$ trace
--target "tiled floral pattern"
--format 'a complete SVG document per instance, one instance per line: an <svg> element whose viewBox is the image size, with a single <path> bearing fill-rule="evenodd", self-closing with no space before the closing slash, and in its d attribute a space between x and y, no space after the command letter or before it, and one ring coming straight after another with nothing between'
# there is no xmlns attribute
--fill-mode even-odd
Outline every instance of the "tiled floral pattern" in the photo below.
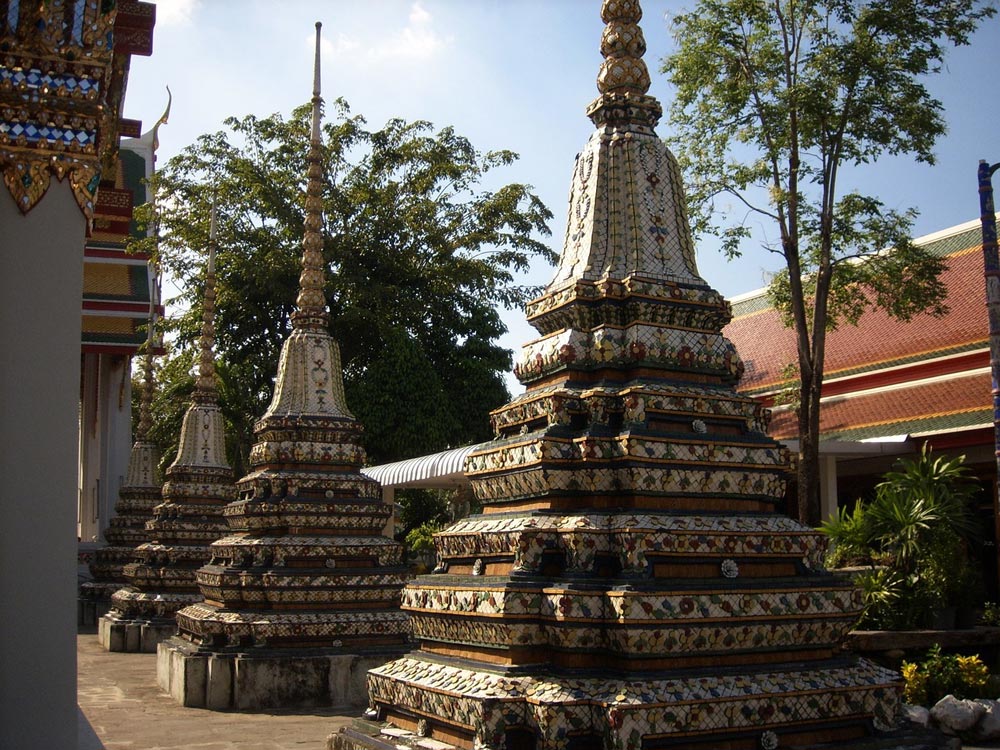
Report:
<svg viewBox="0 0 1000 750"><path fill-rule="evenodd" d="M697 274L677 161L652 131L661 107L645 93L638 0L603 0L605 63L599 78L600 97L587 110L597 128L574 167L566 237L559 267L544 295L528 305L529 319L542 336L524 346L514 371L528 390L492 415L497 439L469 455L465 470L485 511L436 534L439 568L407 586L401 598L423 650L369 672L369 697L379 714L411 722L481 750L504 750L508 729L533 733L536 750L564 750L575 737L598 738L606 749L636 750L662 739L682 747L689 736L724 745L731 736L814 732L817 745L824 725L838 721L861 729L889 724L899 704L897 675L866 661L841 656L837 646L862 608L857 590L822 570L824 540L816 531L776 514L788 487L790 453L764 434L770 413L734 391L743 364L720 330L730 316L729 306Z"/></svg>
<svg viewBox="0 0 1000 750"><path fill-rule="evenodd" d="M606 326L589 330L569 329L554 333L524 346L514 366L514 374L521 381L527 383L562 370L590 370L599 368L644 367L670 368L681 372L704 373L720 376L728 383L737 382L744 368L731 342L718 333L708 333L636 323L623 328Z"/></svg>

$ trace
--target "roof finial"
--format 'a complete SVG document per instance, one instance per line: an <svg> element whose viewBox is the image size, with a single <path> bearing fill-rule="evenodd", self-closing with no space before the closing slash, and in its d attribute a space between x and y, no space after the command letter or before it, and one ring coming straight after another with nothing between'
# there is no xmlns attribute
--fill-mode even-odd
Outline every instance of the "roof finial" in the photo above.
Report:
<svg viewBox="0 0 1000 750"><path fill-rule="evenodd" d="M217 392L213 351L215 336L214 322L216 293L215 282L215 260L217 235L216 208L215 199L213 198L210 221L209 254L205 283L203 306L203 318L200 342L200 353L194 400L200 402L215 402Z"/></svg>
<svg viewBox="0 0 1000 750"><path fill-rule="evenodd" d="M643 58L647 48L639 23L642 13L639 0L603 0L601 14L606 25L601 40L601 51L604 58L598 74L597 85L601 95L588 107L588 115L598 124L611 121L630 123L655 127L663 111L656 99L646 95L650 86L650 76Z"/></svg>
<svg viewBox="0 0 1000 750"><path fill-rule="evenodd" d="M297 328L312 328L324 331L329 323L324 290L325 282L322 231L322 147L320 126L322 103L320 81L321 22L316 22L316 35L311 138L307 160L308 166L302 263L297 301L297 310L292 315L293 326Z"/></svg>

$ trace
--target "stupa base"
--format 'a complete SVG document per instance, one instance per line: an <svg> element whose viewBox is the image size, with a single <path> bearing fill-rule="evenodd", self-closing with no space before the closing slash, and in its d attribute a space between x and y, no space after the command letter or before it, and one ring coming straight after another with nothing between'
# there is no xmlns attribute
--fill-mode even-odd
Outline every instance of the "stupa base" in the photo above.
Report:
<svg viewBox="0 0 1000 750"><path fill-rule="evenodd" d="M774 665L764 669L727 668L705 673L681 671L622 675L575 672L528 673L520 670L491 670L480 664L471 667L459 660L416 653L369 673L369 694L378 718L406 730L470 750L512 747L540 750L655 750L770 750L794 747L860 747L865 739L896 726L901 685L896 674L869 661L847 657L821 662Z"/></svg>
<svg viewBox="0 0 1000 750"><path fill-rule="evenodd" d="M407 747L417 750L433 747L437 750L461 750L456 746L435 739L431 745L426 737L391 726L373 727L370 722L358 720L355 727L345 727L327 737L326 750L400 750ZM787 746L782 750L961 750L962 744L958 738L946 736L937 731L915 727L908 727L863 740L853 740L846 743L805 746Z"/></svg>
<svg viewBox="0 0 1000 750"><path fill-rule="evenodd" d="M206 652L185 639L174 637L160 644L157 653L157 679L159 686L181 705L216 710L250 711L311 706L361 708L368 705L366 672L399 658L410 650L409 645L376 649L355 654L345 653L341 649L297 651L276 649L254 649L250 652Z"/></svg>
<svg viewBox="0 0 1000 750"><path fill-rule="evenodd" d="M97 626L100 619L105 616L112 607L111 598L112 594L123 586L123 582L113 582L103 583L91 581L80 585L78 597L78 626L91 627Z"/></svg>
<svg viewBox="0 0 1000 750"><path fill-rule="evenodd" d="M176 634L176 624L173 618L166 620L157 620L121 619L113 610L98 619L98 638L101 645L107 650L113 652L144 653L156 653L158 644Z"/></svg>

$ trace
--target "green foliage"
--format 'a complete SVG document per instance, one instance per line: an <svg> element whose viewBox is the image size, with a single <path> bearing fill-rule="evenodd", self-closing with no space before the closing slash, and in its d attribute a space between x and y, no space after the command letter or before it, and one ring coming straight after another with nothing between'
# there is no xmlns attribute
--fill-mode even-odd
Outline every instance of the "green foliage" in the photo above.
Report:
<svg viewBox="0 0 1000 750"><path fill-rule="evenodd" d="M832 565L849 564L885 565L863 573L856 578L864 593L865 610L858 627L865 629L909 629L929 626L935 612L945 607L971 604L981 592L982 582L968 555L969 542L974 540L978 531L971 507L972 496L978 489L961 457L951 459L935 455L925 444L916 460L905 459L877 485L875 497L869 504L859 500L851 511L842 508L837 517L819 526L834 544L827 561Z"/></svg>
<svg viewBox="0 0 1000 750"><path fill-rule="evenodd" d="M914 705L932 706L945 696L950 694L962 699L970 699L992 697L990 693L990 677L988 668L982 663L978 655L965 656L942 653L940 646L935 644L928 652L924 660L918 663L904 662L901 669L904 680L904 697L907 703Z"/></svg>
<svg viewBox="0 0 1000 750"><path fill-rule="evenodd" d="M516 284L514 275L539 257L552 263L555 254L537 238L548 234L549 212L527 185L512 183L494 187L496 170L510 166L517 158L511 151L480 152L450 127L434 132L429 122L394 119L375 131L339 100L324 127L324 256L327 262L326 296L331 315L331 331L339 343L350 408L365 427L365 448L374 464L489 438L489 411L508 399L503 375L510 369L510 352L495 344L505 329L495 307L520 305L536 291ZM183 286L179 299L188 310L171 323L171 335L184 356L197 342L210 205L215 200L218 211L217 352L225 402L236 427L239 457L248 455L251 423L262 414L270 399L281 345L288 334L297 291L303 224L309 109L303 106L290 116L228 118L225 131L204 135L158 171L154 185L158 197L159 259L167 273ZM180 367L164 372L166 389L178 387L187 375ZM138 240L140 249L152 250L152 240Z"/></svg>
<svg viewBox="0 0 1000 750"><path fill-rule="evenodd" d="M946 290L938 279L945 264L909 241L915 211L889 209L880 199L848 189L843 168L864 166L884 155L910 154L919 161L934 163L933 144L946 128L941 103L926 90L926 77L940 70L947 46L967 44L977 26L996 11L987 0L699 0L690 12L679 14L672 22L677 51L665 59L663 69L677 89L672 109L673 144L686 176L694 232L719 236L727 256L738 256L754 222L773 222L776 241L766 247L785 261L770 287L771 300L796 332L801 396L798 405L801 446L799 465L799 513L810 523L819 522L818 437L820 388L823 377L826 332L843 323L856 323L865 311L876 306L905 321L923 310L942 315Z"/></svg>
<svg viewBox="0 0 1000 750"><path fill-rule="evenodd" d="M397 537L405 540L408 534L413 530L423 526L428 525L440 527L449 521L449 506L448 502L451 492L444 490L416 489L406 489L398 491L397 501L400 507L399 520L400 527L397 531Z"/></svg>
<svg viewBox="0 0 1000 750"><path fill-rule="evenodd" d="M982 624L995 627L1000 626L1000 605L995 602L987 602L986 601L981 619Z"/></svg>
<svg viewBox="0 0 1000 750"><path fill-rule="evenodd" d="M824 532L833 545L827 557L826 563L832 567L841 567L853 564L870 562L872 553L872 532L864 503L859 499L852 508L842 507L838 509L837 515L823 522L819 529Z"/></svg>
<svg viewBox="0 0 1000 750"><path fill-rule="evenodd" d="M405 546L411 553L426 553L434 551L434 545L433 538L436 533L441 530L442 526L438 523L426 522L408 531L406 535L405 540Z"/></svg>

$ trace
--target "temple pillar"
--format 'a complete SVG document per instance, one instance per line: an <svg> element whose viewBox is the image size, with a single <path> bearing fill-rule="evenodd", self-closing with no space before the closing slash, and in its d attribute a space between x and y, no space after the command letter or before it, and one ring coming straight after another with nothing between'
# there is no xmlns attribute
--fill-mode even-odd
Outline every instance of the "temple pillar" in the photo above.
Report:
<svg viewBox="0 0 1000 750"><path fill-rule="evenodd" d="M836 516L838 512L838 491L837 460L835 456L826 455L820 457L820 485L821 519L825 520Z"/></svg>
<svg viewBox="0 0 1000 750"><path fill-rule="evenodd" d="M86 221L67 183L54 181L46 195L29 214L22 216L8 191L0 189L0 264L0 345L6 353L6 364L0 371L0 474L3 478L2 501L3 521L0 525L0 597L7 615L0 620L0 744L6 750L76 747L76 551L75 544L77 473L73 457L77 450L78 399L80 388L80 302Z"/></svg>

